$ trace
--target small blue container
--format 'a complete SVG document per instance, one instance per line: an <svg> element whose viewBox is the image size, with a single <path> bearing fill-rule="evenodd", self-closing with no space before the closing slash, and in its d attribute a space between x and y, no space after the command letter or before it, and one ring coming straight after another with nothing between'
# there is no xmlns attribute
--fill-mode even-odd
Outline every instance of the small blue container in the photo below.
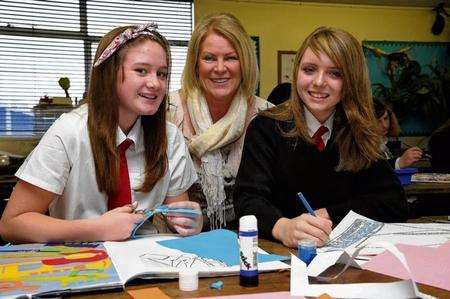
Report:
<svg viewBox="0 0 450 299"><path fill-rule="evenodd" d="M298 258L304 262L307 266L312 261L317 254L316 251L316 246L314 241L306 239L305 239L298 242Z"/></svg>
<svg viewBox="0 0 450 299"><path fill-rule="evenodd" d="M407 185L411 184L411 178L413 174L418 172L418 169L416 168L404 168L400 169L395 169L395 172L401 183L401 185Z"/></svg>

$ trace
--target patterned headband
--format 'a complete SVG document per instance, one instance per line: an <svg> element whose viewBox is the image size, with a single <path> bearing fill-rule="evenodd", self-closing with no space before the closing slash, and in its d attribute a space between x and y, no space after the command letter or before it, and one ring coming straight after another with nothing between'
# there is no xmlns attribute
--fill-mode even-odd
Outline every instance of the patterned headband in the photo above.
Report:
<svg viewBox="0 0 450 299"><path fill-rule="evenodd" d="M156 23L152 22L152 23L138 25L127 29L117 36L114 39L106 48L99 57L95 63L93 67L97 67L110 57L128 41L136 38L141 35L146 35L162 37L162 39L166 42L165 40L156 30L158 27Z"/></svg>

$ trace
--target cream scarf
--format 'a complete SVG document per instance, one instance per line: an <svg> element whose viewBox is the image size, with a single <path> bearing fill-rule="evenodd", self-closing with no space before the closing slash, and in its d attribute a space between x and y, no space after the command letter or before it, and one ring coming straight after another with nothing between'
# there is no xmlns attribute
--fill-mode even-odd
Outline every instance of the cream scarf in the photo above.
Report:
<svg viewBox="0 0 450 299"><path fill-rule="evenodd" d="M191 97L186 100L187 107L191 122L196 134L190 141L188 145L189 151L201 160L201 165L199 173L199 177L203 192L207 202L207 215L210 220L211 225L211 229L221 228L226 223L225 212L225 200L226 196L224 188L223 169L223 161L220 149L238 139L244 133L248 104L247 99L238 91L229 108L228 112L220 120L213 124L206 100L200 92L196 91Z"/></svg>

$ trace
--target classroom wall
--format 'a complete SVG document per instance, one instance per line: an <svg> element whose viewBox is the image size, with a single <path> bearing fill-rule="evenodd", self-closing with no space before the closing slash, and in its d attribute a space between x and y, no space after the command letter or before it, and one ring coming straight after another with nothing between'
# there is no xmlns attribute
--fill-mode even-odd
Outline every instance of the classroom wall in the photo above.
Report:
<svg viewBox="0 0 450 299"><path fill-rule="evenodd" d="M5 151L9 153L13 153L13 154L26 156L27 154L31 152L38 143L38 140L29 138L9 138L4 137L0 138L0 153L1 155L1 151Z"/></svg>
<svg viewBox="0 0 450 299"><path fill-rule="evenodd" d="M321 25L339 27L352 33L360 40L426 41L450 41L450 27L448 20L443 33L436 37L430 32L436 14L429 8L422 8L356 5L345 5L266 0L194 0L195 10L195 21L199 20L206 15L215 12L228 12L234 14L243 24L250 35L260 36L260 43L261 97L266 98L277 83L277 50L297 50L304 38L317 27Z"/></svg>

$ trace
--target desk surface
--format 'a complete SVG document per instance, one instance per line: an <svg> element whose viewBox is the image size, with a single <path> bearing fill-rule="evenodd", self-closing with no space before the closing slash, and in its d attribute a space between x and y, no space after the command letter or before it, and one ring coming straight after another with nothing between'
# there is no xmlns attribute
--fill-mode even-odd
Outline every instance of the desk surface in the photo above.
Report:
<svg viewBox="0 0 450 299"><path fill-rule="evenodd" d="M419 183L415 182L411 184L404 186L405 191L407 195L412 195L433 194L450 194L450 183Z"/></svg>
<svg viewBox="0 0 450 299"><path fill-rule="evenodd" d="M178 280L171 280L143 282L138 285L127 286L127 289L136 289L152 287L158 287L169 296L173 298L190 298L195 297L218 296L283 291L290 291L290 271L263 273L259 275L259 287L246 288L239 286L239 276L208 278L201 278L199 281L199 286L198 290L191 292L183 292L178 289ZM377 282L391 282L399 279L390 277L369 271L350 268L334 282L336 283ZM294 253L296 252L285 247L280 244L264 240L260 240L260 247L271 253L289 256L290 252ZM75 296L73 297L86 299L103 298L127 299L132 298L126 292L115 292L100 293ZM433 287L419 284L419 289L423 292L439 298L450 298L450 292L448 291ZM217 280L221 280L224 284L223 290L214 290L209 288L209 285ZM331 275L339 270L339 266L335 266L331 269L329 269L327 274ZM309 281L316 283L313 278Z"/></svg>

